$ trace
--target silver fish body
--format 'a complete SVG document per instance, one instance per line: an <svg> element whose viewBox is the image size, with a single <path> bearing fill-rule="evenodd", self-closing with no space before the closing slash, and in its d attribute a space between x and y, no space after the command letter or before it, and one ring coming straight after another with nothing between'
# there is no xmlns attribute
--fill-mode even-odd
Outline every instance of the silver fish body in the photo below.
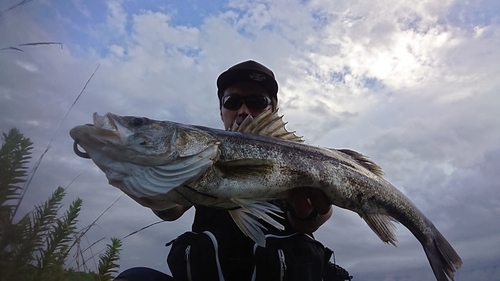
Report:
<svg viewBox="0 0 500 281"><path fill-rule="evenodd" d="M261 245L266 244L257 217L277 227L282 227L269 213L278 213L278 209L265 200L287 197L289 189L307 186L321 189L334 205L358 213L383 242L396 245L394 221L399 222L409 229L422 245L438 281L453 279L454 271L460 267L462 262L457 253L432 223L411 202L408 198L383 178L380 168L361 154L348 150L336 150L312 146L301 143L299 138L284 129L284 124L276 113L267 112L253 120L245 120L236 133L206 127L185 125L166 121L158 121L137 117L122 117L108 113L104 117L94 114L94 125L84 125L73 128L70 133L75 142L83 148L88 156L105 172L110 184L115 186L144 206L157 210L162 210L178 204L193 204L228 210L241 230Z"/></svg>

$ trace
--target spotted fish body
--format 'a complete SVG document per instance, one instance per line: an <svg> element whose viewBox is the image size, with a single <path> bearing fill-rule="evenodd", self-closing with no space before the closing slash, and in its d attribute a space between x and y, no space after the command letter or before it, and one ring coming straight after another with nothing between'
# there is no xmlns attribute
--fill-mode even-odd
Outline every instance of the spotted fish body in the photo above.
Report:
<svg viewBox="0 0 500 281"><path fill-rule="evenodd" d="M334 205L358 213L383 242L396 245L394 221L399 222L409 229L422 245L438 281L453 280L454 272L463 263L457 253L432 223L411 202L407 197L384 179L380 168L361 154L350 150L336 150L306 145L294 134L286 131L283 122L276 112L265 112L254 119L248 118L239 126L235 126L232 131L228 131L137 117L123 117L108 113L104 116L94 115L94 124L74 127L70 133L76 144L80 145L85 151L76 153L91 158L99 168L105 172L110 184L116 186L143 206L156 210L164 210L177 204L206 206L228 210L235 222L245 234L261 245L265 245L264 235L257 219L261 219L278 228L283 227L268 214L280 212L277 208L266 200L286 198L290 189L307 186L321 189Z"/></svg>

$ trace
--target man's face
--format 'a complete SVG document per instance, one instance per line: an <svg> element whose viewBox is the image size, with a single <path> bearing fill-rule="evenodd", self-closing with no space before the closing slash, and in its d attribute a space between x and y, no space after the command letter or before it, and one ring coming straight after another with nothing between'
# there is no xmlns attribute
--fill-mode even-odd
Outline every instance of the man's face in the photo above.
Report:
<svg viewBox="0 0 500 281"><path fill-rule="evenodd" d="M235 122L239 124L249 115L255 117L266 110L272 108L271 104L266 107L266 108L258 110L253 109L249 109L244 102L241 107L235 110L231 110L227 109L223 106L221 108L221 117L224 124L225 129L228 130ZM223 96L223 98L230 95L237 95L242 97L253 96L265 96L269 98L269 96L266 90L258 84L244 81L245 82L238 82L232 85L225 89Z"/></svg>

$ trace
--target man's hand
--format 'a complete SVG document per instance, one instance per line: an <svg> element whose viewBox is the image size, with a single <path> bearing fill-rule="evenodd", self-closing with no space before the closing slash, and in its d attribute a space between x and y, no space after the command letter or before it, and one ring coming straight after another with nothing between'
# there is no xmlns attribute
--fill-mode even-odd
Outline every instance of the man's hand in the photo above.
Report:
<svg viewBox="0 0 500 281"><path fill-rule="evenodd" d="M172 221L176 220L184 214L191 206L177 205L169 209L161 211L153 210L152 211L160 218L166 221Z"/></svg>
<svg viewBox="0 0 500 281"><path fill-rule="evenodd" d="M300 187L291 190L289 196L288 201L294 209L296 214L299 218L306 218L314 209L319 215L324 215L330 211L331 204L325 194L320 190L316 188L306 187Z"/></svg>
<svg viewBox="0 0 500 281"><path fill-rule="evenodd" d="M291 190L288 198L287 199L288 203L293 207L296 217L292 216L288 211L288 218L293 227L298 231L306 233L311 233L315 231L325 222L331 217L332 213L331 203L324 193L320 190L316 188L306 187L299 187ZM315 220L302 220L308 217L314 210L320 216Z"/></svg>

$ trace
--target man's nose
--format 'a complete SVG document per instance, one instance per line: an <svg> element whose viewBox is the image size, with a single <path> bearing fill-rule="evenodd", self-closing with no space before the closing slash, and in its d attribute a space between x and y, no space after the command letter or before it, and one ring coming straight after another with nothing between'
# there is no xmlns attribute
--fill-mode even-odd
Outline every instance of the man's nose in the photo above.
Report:
<svg viewBox="0 0 500 281"><path fill-rule="evenodd" d="M242 116L245 117L251 114L250 110L248 108L244 102L241 107L238 110L238 116Z"/></svg>

